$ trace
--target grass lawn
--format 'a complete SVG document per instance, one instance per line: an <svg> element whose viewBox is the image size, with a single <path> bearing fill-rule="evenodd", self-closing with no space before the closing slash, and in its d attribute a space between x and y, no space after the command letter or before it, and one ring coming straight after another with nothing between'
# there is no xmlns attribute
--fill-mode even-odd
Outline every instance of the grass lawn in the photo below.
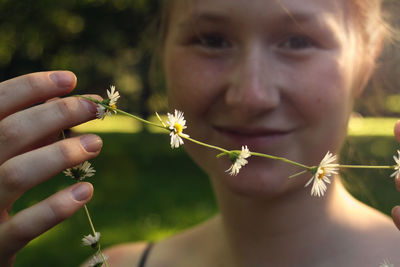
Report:
<svg viewBox="0 0 400 267"><path fill-rule="evenodd" d="M207 177L188 157L182 149L170 151L169 136L136 131L142 126L124 118L106 118L99 128L97 122L78 127L78 131L98 132L105 142L101 155L92 162L97 171L97 175L89 180L94 184L95 194L88 207L92 214L96 230L102 233L102 247L126 241L139 240L157 240L202 221L216 213L217 209ZM81 245L80 239L91 231L83 210L42 236L32 241L17 257L16 266L77 266L92 253L91 249ZM392 155L400 147L391 135L395 119L367 119L352 122L349 132L349 137L342 152L342 162L349 163L378 164L393 165ZM398 202L400 195L394 188L393 179L389 179L390 171L353 171L343 171L344 180L353 194L358 198L387 213ZM13 207L16 212L39 201L60 189L72 184L71 180L59 174L54 178L27 192Z"/></svg>

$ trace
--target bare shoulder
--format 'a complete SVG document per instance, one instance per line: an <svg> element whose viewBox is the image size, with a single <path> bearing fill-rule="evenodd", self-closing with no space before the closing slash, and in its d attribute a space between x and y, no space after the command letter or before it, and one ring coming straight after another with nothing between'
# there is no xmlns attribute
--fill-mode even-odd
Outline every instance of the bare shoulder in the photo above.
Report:
<svg viewBox="0 0 400 267"><path fill-rule="evenodd" d="M204 256L207 251L215 252L209 245L208 240L213 236L217 235L209 232L210 223L204 223L204 224L191 228L179 233L177 233L163 240L158 241L154 244L149 252L146 262L146 267L159 266L167 267L170 266L176 267L183 266L214 266L216 265L204 264L204 261L208 262L210 257ZM108 265L114 267L134 267L138 266L140 260L149 244L148 242L134 242L117 245L107 248L102 251L107 258ZM86 262L82 267L89 266Z"/></svg>
<svg viewBox="0 0 400 267"><path fill-rule="evenodd" d="M385 260L389 261L396 266L400 266L400 261L398 249L400 246L400 232L394 224L391 217L379 212L375 212L375 214L364 219L367 223L360 224L354 232L357 233L353 237L358 245L354 247L354 253L360 257L358 258L364 260L367 265L373 263L377 266Z"/></svg>
<svg viewBox="0 0 400 267"><path fill-rule="evenodd" d="M335 266L378 266L386 259L396 266L400 266L400 260L398 250L400 246L400 232L393 222L391 217L355 199L345 191L340 191L340 197L335 199L334 211L332 218L339 225L340 229L336 234L335 238L330 240L331 243L336 243L336 247L339 247L336 258L341 259L341 264Z"/></svg>

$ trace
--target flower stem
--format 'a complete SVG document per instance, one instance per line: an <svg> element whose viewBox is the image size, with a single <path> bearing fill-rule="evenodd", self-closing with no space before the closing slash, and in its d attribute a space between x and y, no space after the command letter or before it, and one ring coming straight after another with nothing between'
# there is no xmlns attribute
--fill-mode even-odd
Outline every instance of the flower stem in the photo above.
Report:
<svg viewBox="0 0 400 267"><path fill-rule="evenodd" d="M144 119L113 107L103 104L102 102L90 97L79 95L75 95L75 96L87 99L95 103L103 106L106 108L117 112L135 119L142 122L165 130L170 133L170 131L167 126L157 124ZM287 159L283 157L274 156L262 153L254 152L250 152L251 155L256 156L267 158L275 160L279 160L286 163L303 168L307 171L312 171L316 166L309 166ZM179 136L185 139L202 146L217 150L223 152L216 156L220 157L224 155L228 155L231 153L239 153L242 151L236 150L229 151L223 148L205 143L194 139L184 135L179 134ZM355 165L337 165L338 168L359 169L395 169L396 165L392 166L377 166ZM65 137L62 131L64 139ZM298 175L294 175L293 177ZM299 173L302 174L303 172Z"/></svg>
<svg viewBox="0 0 400 267"><path fill-rule="evenodd" d="M119 109L106 105L100 101L90 97L79 95L74 95L74 96L83 98L91 101L97 104L101 105L110 110L116 111L117 112L135 119L142 122L156 127L165 129L168 131L170 131L163 126L149 121L141 118L137 116L131 114Z"/></svg>
<svg viewBox="0 0 400 267"><path fill-rule="evenodd" d="M307 166L303 164L290 160L286 159L286 158L269 155L261 153L255 152L250 152L251 155L256 156L267 158L275 160L279 160L296 166L301 167L308 170L312 170L313 168L314 167ZM238 152L240 152L239 150Z"/></svg>
<svg viewBox="0 0 400 267"><path fill-rule="evenodd" d="M222 152L225 154L228 153L228 155L230 151L227 150L219 147L217 146L210 145L194 139L183 135L178 135L181 137L194 143L210 148L221 151Z"/></svg>
<svg viewBox="0 0 400 267"><path fill-rule="evenodd" d="M85 203L84 208L85 212L89 222L91 229L93 233L93 236L96 236L96 231L88 209L86 204ZM109 267L106 259L104 255L101 250L101 246L99 241L97 244L97 253L101 255L102 259L106 266L107 267ZM67 139L66 138L64 131L62 129L61 134L63 139Z"/></svg>
<svg viewBox="0 0 400 267"><path fill-rule="evenodd" d="M84 208L85 212L87 216L91 229L93 233L93 235L96 235L96 233L91 217L86 204L85 203Z"/></svg>
<svg viewBox="0 0 400 267"><path fill-rule="evenodd" d="M375 166L359 165L339 165L336 167L340 168L363 169L395 169L396 165L390 166Z"/></svg>
<svg viewBox="0 0 400 267"><path fill-rule="evenodd" d="M94 227L94 225L91 218L89 211L86 204L85 203L84 208L85 212L87 216L90 226L94 236L96 235L96 231ZM101 250L101 246L99 241L97 244L98 250L97 248L97 253L99 253L102 258L103 262L105 263L106 267L109 267L106 259L104 255Z"/></svg>

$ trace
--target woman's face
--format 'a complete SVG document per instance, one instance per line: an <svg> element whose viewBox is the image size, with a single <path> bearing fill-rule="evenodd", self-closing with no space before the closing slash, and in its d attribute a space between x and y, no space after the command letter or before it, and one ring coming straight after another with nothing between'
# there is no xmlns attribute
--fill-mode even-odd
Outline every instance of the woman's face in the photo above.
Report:
<svg viewBox="0 0 400 267"><path fill-rule="evenodd" d="M355 78L359 68L356 37L349 22L346 0L325 1L315 0L249 0L175 0L171 10L167 36L165 42L163 58L170 106L184 112L188 127L185 132L196 139L228 149L240 149L242 145L247 145L251 151L281 156L309 165L317 165L327 151L338 152L346 133L348 119L356 93ZM185 147L198 164L219 184L223 184L234 191L244 194L274 195L303 184L311 175L289 180L288 176L302 170L280 162L252 157L237 177L233 177L224 172L230 165L229 159L215 159L218 152L186 142Z"/></svg>

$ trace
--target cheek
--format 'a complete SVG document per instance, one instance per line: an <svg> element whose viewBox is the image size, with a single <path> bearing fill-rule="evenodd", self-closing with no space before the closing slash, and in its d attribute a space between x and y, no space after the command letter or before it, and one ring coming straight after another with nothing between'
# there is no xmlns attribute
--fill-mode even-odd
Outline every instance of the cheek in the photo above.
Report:
<svg viewBox="0 0 400 267"><path fill-rule="evenodd" d="M168 55L165 59L165 70L167 83L169 104L171 108L177 108L181 109L189 116L199 116L204 115L212 104L219 92L218 88L221 88L222 82L223 64L216 61L210 63L210 60L205 60L197 56L193 53L186 52L185 48L177 48L167 51Z"/></svg>
<svg viewBox="0 0 400 267"><path fill-rule="evenodd" d="M292 92L292 100L297 110L306 121L308 126L308 130L313 132L307 132L307 135L311 136L321 142L325 142L325 140L329 139L326 143L331 142L330 149L334 151L338 150L346 134L348 118L352 110L354 97L352 91L352 86L351 75L348 64L344 64L344 61L338 60L338 56L330 56L328 55L303 66L301 71L296 71L292 76L297 81L295 81L301 88L295 86Z"/></svg>

